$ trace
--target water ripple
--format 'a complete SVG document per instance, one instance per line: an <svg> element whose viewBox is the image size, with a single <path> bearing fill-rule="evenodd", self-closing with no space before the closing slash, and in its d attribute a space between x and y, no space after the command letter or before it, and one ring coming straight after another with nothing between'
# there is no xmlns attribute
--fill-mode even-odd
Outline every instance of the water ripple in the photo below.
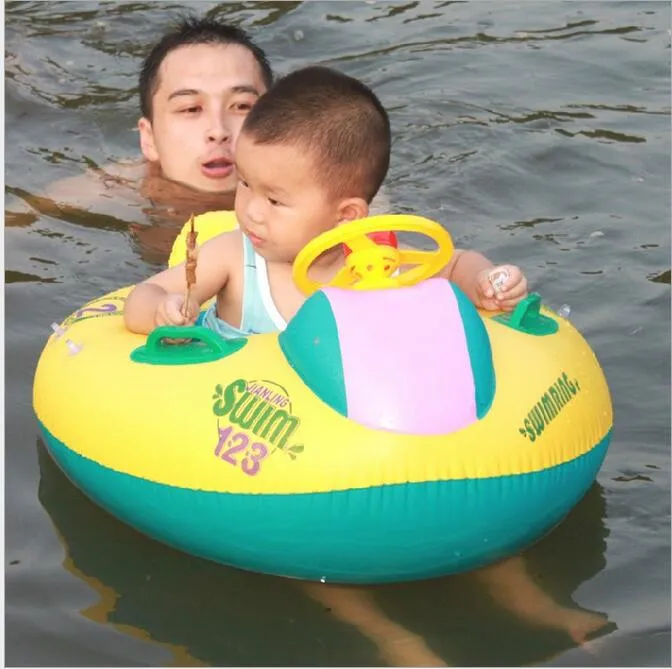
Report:
<svg viewBox="0 0 672 669"><path fill-rule="evenodd" d="M593 139L604 140L614 142L637 143L643 143L647 141L644 137L636 136L604 129L598 129L590 131L584 130L573 132L563 129L555 129L555 131L568 137L573 137L580 135Z"/></svg>
<svg viewBox="0 0 672 669"><path fill-rule="evenodd" d="M42 277L32 274L7 269L5 272L5 284L24 283L28 282L48 284L49 283L59 283L61 282L54 278L48 278Z"/></svg>
<svg viewBox="0 0 672 669"><path fill-rule="evenodd" d="M428 53L451 49L457 46L502 45L543 41L550 41L565 40L583 36L600 35L622 35L641 31L636 25L590 31L581 31L560 35L551 34L539 37L522 34L507 36L501 36L491 35L485 32L478 32L471 35L422 41L403 42L398 44L380 49L369 50L333 58L331 62L343 62L390 55L406 51L410 53Z"/></svg>

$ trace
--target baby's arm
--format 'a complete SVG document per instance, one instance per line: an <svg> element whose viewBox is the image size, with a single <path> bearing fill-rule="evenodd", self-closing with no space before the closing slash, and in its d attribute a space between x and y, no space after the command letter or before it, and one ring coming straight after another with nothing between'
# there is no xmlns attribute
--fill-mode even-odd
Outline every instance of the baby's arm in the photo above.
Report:
<svg viewBox="0 0 672 669"><path fill-rule="evenodd" d="M222 234L208 241L199 249L196 271L196 283L192 287L186 317L183 313L186 288L185 262L161 272L136 286L131 292L126 301L124 313L125 324L128 330L142 334L147 334L157 326L166 324L183 325L192 323L196 320L201 304L219 293L226 285L231 267L240 245L240 233L236 231Z"/></svg>
<svg viewBox="0 0 672 669"><path fill-rule="evenodd" d="M448 264L438 274L457 285L477 307L491 311L498 310L511 311L527 294L527 280L520 268L513 265L504 265L495 267L492 262L480 253L469 250L455 250ZM506 271L508 278L495 290L490 281L490 277L494 272Z"/></svg>

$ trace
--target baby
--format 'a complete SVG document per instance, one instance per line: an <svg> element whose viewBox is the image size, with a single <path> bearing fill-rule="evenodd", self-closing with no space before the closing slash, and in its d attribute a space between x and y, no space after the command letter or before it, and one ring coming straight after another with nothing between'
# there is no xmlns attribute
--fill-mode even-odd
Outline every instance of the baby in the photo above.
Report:
<svg viewBox="0 0 672 669"><path fill-rule="evenodd" d="M235 211L240 229L214 237L199 250L196 282L185 305L185 272L183 264L166 270L137 285L126 300L125 325L133 332L148 333L159 325L189 325L197 321L228 338L283 330L306 298L292 281L292 265L300 250L314 238L342 223L367 217L371 202L386 176L390 159L390 126L387 113L374 93L358 80L325 67L305 67L282 78L257 102L246 118L237 143L235 159L239 179L235 199ZM456 250L448 264L437 274L459 286L476 306L487 310L511 310L527 293L527 282L520 268L510 265L495 268L489 260L474 251ZM311 279L327 284L344 265L344 254L338 246L323 254L313 265ZM496 270L505 270L508 276L495 293L488 277ZM216 296L215 302L201 315L201 304Z"/></svg>

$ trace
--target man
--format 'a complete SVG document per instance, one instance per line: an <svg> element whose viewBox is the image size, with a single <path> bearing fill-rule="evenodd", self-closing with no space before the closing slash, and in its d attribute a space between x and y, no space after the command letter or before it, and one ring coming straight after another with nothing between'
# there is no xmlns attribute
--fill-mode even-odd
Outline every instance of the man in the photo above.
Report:
<svg viewBox="0 0 672 669"><path fill-rule="evenodd" d="M245 117L257 100L272 83L272 71L263 51L253 44L242 30L213 21L186 19L174 33L169 33L156 44L144 62L140 76L140 93L142 116L138 124L142 152L156 176L159 171L165 179L206 193L219 194L234 192L237 180L233 158L236 141Z"/></svg>
<svg viewBox="0 0 672 669"><path fill-rule="evenodd" d="M247 113L272 82L272 71L265 54L241 29L209 19L186 18L156 43L142 64L139 81L139 93L142 116L138 123L140 146L145 161L111 165L51 184L47 191L47 198L37 198L30 204L47 214L53 207L86 209L96 213L118 214L124 206L131 208L136 220L138 207L154 224L134 223L130 226L139 241L145 260L164 263L180 225L193 213L233 208L233 198L237 179L233 159L237 137Z"/></svg>

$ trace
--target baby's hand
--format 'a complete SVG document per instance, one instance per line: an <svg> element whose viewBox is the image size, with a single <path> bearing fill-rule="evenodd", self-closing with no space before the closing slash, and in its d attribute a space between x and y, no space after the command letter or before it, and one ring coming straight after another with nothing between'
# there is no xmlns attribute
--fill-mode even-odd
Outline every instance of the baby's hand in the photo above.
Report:
<svg viewBox="0 0 672 669"><path fill-rule="evenodd" d="M196 320L199 314L199 304L192 298L190 298L186 318L184 314L184 294L171 293L157 306L155 317L155 322L156 326L169 325L192 325Z"/></svg>
<svg viewBox="0 0 672 669"><path fill-rule="evenodd" d="M527 296L527 280L520 268L513 265L501 265L480 272L477 278L477 290L481 308L490 311L500 310L505 311L512 311L518 303ZM504 280L497 281L500 276Z"/></svg>

